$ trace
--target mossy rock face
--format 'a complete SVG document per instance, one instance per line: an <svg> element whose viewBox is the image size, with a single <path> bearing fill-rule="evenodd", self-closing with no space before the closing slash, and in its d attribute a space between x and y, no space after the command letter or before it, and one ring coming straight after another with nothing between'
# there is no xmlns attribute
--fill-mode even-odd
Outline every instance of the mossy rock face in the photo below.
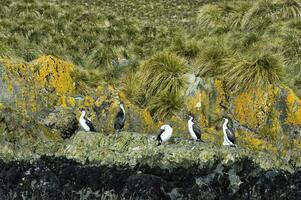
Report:
<svg viewBox="0 0 301 200"><path fill-rule="evenodd" d="M146 149L148 144L156 145L154 141L140 137L134 137L130 134L125 134L126 140L120 144L111 138L115 133L113 126L116 115L119 110L119 102L124 101L126 113L126 122L123 132L136 132L140 134L154 134L163 123L170 122L174 124L174 137L188 138L186 113L182 112L167 121L154 122L149 112L137 106L128 100L124 93L105 83L99 83L99 87L90 89L89 95L75 94L72 77L73 65L52 56L44 56L39 59L30 63L22 63L1 59L0 86L1 95L0 100L1 104L0 108L2 113L4 108L9 108L20 115L21 119L30 119L17 124L9 130L13 132L32 133L33 138L40 137L39 132L42 126L41 135L59 135L63 138L71 138L65 142L70 142L71 147L79 142L79 150L70 152L66 149L55 152L61 155L80 159L89 159L101 162L123 163L125 160L112 159L112 151L102 153L109 156L105 159L100 159L98 152L104 152L102 144L110 144L101 137L109 134L109 142L118 148L124 144L127 150L130 138L134 141L131 145L134 150L129 153L130 157L122 156L129 160L130 164L139 162L145 158L152 158L146 162L154 162L149 164L154 165L159 162L157 156L151 157L157 153L157 149L150 150ZM232 118L233 126L236 130L238 145L257 152L264 150L276 157L281 155L287 163L294 159L296 166L300 164L297 158L300 154L301 145L298 137L300 129L300 101L291 90L284 88L272 88L268 91L253 90L234 96L229 97L224 89L222 81L213 79L205 80L190 77L192 86L187 94L183 110L194 113L197 121L203 129L203 139L208 143L216 145L222 145L222 117L226 115ZM81 108L85 108L97 131L91 138L83 133L72 137L78 128L78 120ZM175 150L179 143L175 140L169 148L177 157L168 158L164 156L161 164L168 167L186 163L180 159L191 156L188 152L184 153L180 150ZM204 159L216 156L214 152L203 153L198 152ZM86 140L96 142L91 144L90 149L86 149L80 142ZM11 149L12 142L4 143L5 149ZM36 145L40 152L44 152L45 145ZM142 151L146 153L135 158L132 153L137 153ZM66 85L66 89L60 88L60 83ZM46 76L42 79L38 79L42 74ZM27 155L36 155L32 151ZM90 153L95 147L95 154ZM81 134L83 138L77 141ZM145 146L140 148L142 142ZM26 126L31 128L21 129ZM11 138L8 134L4 137ZM58 71L59 75L53 75ZM13 125L8 124L4 127Z"/></svg>
<svg viewBox="0 0 301 200"><path fill-rule="evenodd" d="M220 80L211 80L213 79L205 80L199 79L190 84L194 87L193 91L189 90L186 102L187 110L199 115L202 120L204 126L214 126L217 122L221 123L223 116L228 116L236 121L241 125L258 132L263 126L268 125L272 126L277 124L280 126L276 127L289 134L291 131L295 130L299 131L301 127L301 100L289 88L281 87L283 88L270 86L267 90L256 89L252 89L234 96L227 95L224 89L223 84ZM194 86L196 82L199 86Z"/></svg>
<svg viewBox="0 0 301 200"><path fill-rule="evenodd" d="M8 108L3 108L0 113L0 139L2 147L0 153L1 158L6 160L17 159L17 160L30 159L34 157L37 157L42 154L47 154L52 155L56 151L58 147L61 143L61 139L59 133L49 130L48 128L37 123L33 120L14 111Z"/></svg>
<svg viewBox="0 0 301 200"><path fill-rule="evenodd" d="M152 167L159 167L164 169L171 170L180 166L186 168L194 166L205 167L209 165L213 165L220 162L226 165L230 165L234 162L246 158L251 159L265 169L278 168L282 168L287 170L291 170L291 167L276 156L270 154L268 160L265 155L252 152L242 148L230 148L224 147L182 139L174 138L161 146L157 147L156 137L126 132L121 132L119 136L109 135L105 135L101 133L96 133L78 132L70 140L66 140L64 145L56 153L57 156L65 156L68 158L77 160L83 163L87 162L105 165L126 165L130 166L141 165L146 165Z"/></svg>
<svg viewBox="0 0 301 200"><path fill-rule="evenodd" d="M196 79L190 83L191 87L186 98L186 110L195 114L196 118L206 134L203 135L204 140L216 144L222 144L222 129L223 117L227 117L231 119L229 125L233 127L236 133L238 145L245 147L254 151L269 151L276 155L286 157L288 161L292 157L299 156L301 137L301 105L300 100L289 88L283 87L275 87L269 86L268 90L252 89L234 96L228 95L224 89L222 81L210 79L205 80L201 79Z"/></svg>
<svg viewBox="0 0 301 200"><path fill-rule="evenodd" d="M45 56L44 63L41 58L31 63L27 63L6 59L2 59L0 63L2 70L0 81L1 85L0 90L1 94L0 101L1 102L26 115L37 118L51 110L52 108L58 100L59 95L60 89L54 88L60 84L56 78L59 77L70 77L70 71L59 70L60 65L63 69L65 64L63 61L51 56ZM38 80L43 70L46 66L53 71L44 77L42 82ZM72 84L62 83L62 87L72 87ZM55 67L50 62L50 60L57 63ZM71 93L72 89L63 91L66 93ZM59 75L54 74L58 71Z"/></svg>
<svg viewBox="0 0 301 200"><path fill-rule="evenodd" d="M76 115L73 111L69 110L59 109L51 113L45 118L40 122L40 123L44 125L53 131L58 131L63 139L70 138L75 132L79 127L78 119L77 119Z"/></svg>
<svg viewBox="0 0 301 200"><path fill-rule="evenodd" d="M29 63L7 59L1 59L0 88L1 95L0 101L15 110L17 110L24 115L29 117L55 131L60 132L63 138L70 137L78 127L76 121L80 115L79 108L86 108L87 114L91 119L97 130L107 134L114 133L113 125L115 117L119 109L118 105L121 100L125 102L126 108L126 123L124 129L133 132L150 133L154 131L156 127L150 115L146 110L139 108L126 99L126 97L111 86L104 83L100 83L98 88L90 89L90 94L85 96L79 95L75 95L74 83L72 78L74 67L71 63L61 60L53 56L42 56L37 59Z"/></svg>

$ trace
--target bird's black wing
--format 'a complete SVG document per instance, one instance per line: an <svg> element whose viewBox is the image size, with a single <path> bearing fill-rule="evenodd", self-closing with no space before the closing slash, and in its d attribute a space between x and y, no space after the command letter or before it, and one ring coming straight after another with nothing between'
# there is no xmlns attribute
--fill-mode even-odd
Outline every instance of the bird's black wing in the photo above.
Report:
<svg viewBox="0 0 301 200"><path fill-rule="evenodd" d="M197 139L201 139L201 133L202 133L200 128L198 124L194 123L193 126L193 130L197 137Z"/></svg>
<svg viewBox="0 0 301 200"><path fill-rule="evenodd" d="M95 132L95 129L91 121L86 117L84 117L86 123L89 127L91 132Z"/></svg>
<svg viewBox="0 0 301 200"><path fill-rule="evenodd" d="M116 116L114 124L114 128L117 130L119 130L123 128L124 126L125 120L124 113L120 111L119 111Z"/></svg>
<svg viewBox="0 0 301 200"><path fill-rule="evenodd" d="M233 132L231 131L229 131L231 130L227 128L226 131L227 136L230 141L234 144L235 144L235 136Z"/></svg>
<svg viewBox="0 0 301 200"><path fill-rule="evenodd" d="M160 132L158 133L157 140L160 141L161 141L161 135L164 131L164 129L160 129Z"/></svg>

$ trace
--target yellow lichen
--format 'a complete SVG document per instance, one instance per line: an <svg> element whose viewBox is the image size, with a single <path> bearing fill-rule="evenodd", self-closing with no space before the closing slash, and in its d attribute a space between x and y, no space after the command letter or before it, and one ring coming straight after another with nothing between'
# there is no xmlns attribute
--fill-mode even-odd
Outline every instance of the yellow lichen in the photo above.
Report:
<svg viewBox="0 0 301 200"><path fill-rule="evenodd" d="M84 106L89 107L93 106L94 105L94 101L93 97L89 96L85 96L84 101Z"/></svg>
<svg viewBox="0 0 301 200"><path fill-rule="evenodd" d="M69 97L68 96L67 101L68 106L73 107L75 107L76 103L75 99L73 97Z"/></svg>
<svg viewBox="0 0 301 200"><path fill-rule="evenodd" d="M145 110L143 110L142 113L143 121L144 121L146 126L145 127L144 133L145 132L150 132L154 126L154 122L149 112Z"/></svg>
<svg viewBox="0 0 301 200"><path fill-rule="evenodd" d="M126 98L126 96L124 92L122 91L121 90L118 94L119 97L121 101L124 101Z"/></svg>
<svg viewBox="0 0 301 200"><path fill-rule="evenodd" d="M222 115L222 111L220 105L221 103L226 102L226 97L225 92L223 88L222 81L220 80L215 80L214 83L215 88L217 92L217 95L215 105L215 111L217 115Z"/></svg>
<svg viewBox="0 0 301 200"><path fill-rule="evenodd" d="M203 130L202 139L207 143L212 143L216 145L222 145L223 139L223 134L221 130L217 131L213 128L211 127L209 128L203 128Z"/></svg>
<svg viewBox="0 0 301 200"><path fill-rule="evenodd" d="M61 96L59 99L58 104L64 108L67 108L68 107L66 99L67 99L66 96Z"/></svg>
<svg viewBox="0 0 301 200"><path fill-rule="evenodd" d="M272 91L271 93L272 89L271 87L268 91L264 91L259 89L252 89L237 96L234 100L234 114L236 119L242 124L246 125L251 128L257 128L264 124L266 122L268 115L267 115L270 110L271 109L274 102L274 94Z"/></svg>
<svg viewBox="0 0 301 200"><path fill-rule="evenodd" d="M286 121L288 124L297 125L301 125L301 100L290 90L288 95L287 98L287 107L288 109L287 113L287 117Z"/></svg>
<svg viewBox="0 0 301 200"><path fill-rule="evenodd" d="M68 62L59 59L52 56L42 56L35 60L33 64L39 66L39 70L37 74L36 75L35 79L41 86L46 88L47 90L52 92L56 92L60 94L72 93L74 89L73 80L72 82L71 74L74 69L74 65Z"/></svg>
<svg viewBox="0 0 301 200"><path fill-rule="evenodd" d="M241 131L239 132L241 133L237 134L237 143L253 151L263 151L265 150L274 153L274 154L277 153L277 148L273 146L273 145L265 140L266 139L259 138L255 135L249 132L245 132Z"/></svg>

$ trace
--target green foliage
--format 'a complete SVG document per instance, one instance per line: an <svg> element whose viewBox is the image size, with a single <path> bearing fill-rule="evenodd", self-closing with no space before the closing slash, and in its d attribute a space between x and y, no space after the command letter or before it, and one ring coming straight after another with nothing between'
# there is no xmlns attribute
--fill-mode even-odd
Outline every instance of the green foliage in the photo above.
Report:
<svg viewBox="0 0 301 200"><path fill-rule="evenodd" d="M252 52L246 56L242 56L238 55L235 57L230 58L225 60L225 66L224 64L225 72L223 79L225 80L226 86L230 92L235 93L241 92L253 88L260 88L265 89L268 85L273 84L279 83L283 75L284 62L282 56L268 52L262 51L264 52L258 51L260 52Z"/></svg>
<svg viewBox="0 0 301 200"><path fill-rule="evenodd" d="M178 102L183 98L184 90L186 87L186 81L184 75L188 70L188 68L185 60L179 57L172 53L166 52L161 52L154 55L143 63L140 67L137 80L139 80L140 83L141 93L145 96L141 99L144 100L143 104L151 111L153 115L156 119L160 119L163 111L167 111L166 116L171 116L178 108Z"/></svg>
<svg viewBox="0 0 301 200"><path fill-rule="evenodd" d="M128 98L134 102L140 105L142 105L145 100L143 96L143 92L141 88L142 83L141 80L140 78L139 80L139 74L138 74L134 72L130 72L125 75L122 80L122 88L125 92L127 97Z"/></svg>
<svg viewBox="0 0 301 200"><path fill-rule="evenodd" d="M154 119L163 121L175 115L180 111L183 106L184 102L183 97L177 94L173 93L165 92L163 92L158 94L152 98L151 99L147 106L147 108L154 118Z"/></svg>
<svg viewBox="0 0 301 200"><path fill-rule="evenodd" d="M221 2L213 4L207 4L201 7L198 13L197 19L200 26L200 28L204 28L211 32L215 30L218 32L224 31L226 32L230 30L231 29L238 29L241 27L242 19L244 18L244 14L247 12L250 7L250 3L247 1L235 1L231 2Z"/></svg>
<svg viewBox="0 0 301 200"><path fill-rule="evenodd" d="M179 37L174 40L173 44L170 49L171 51L176 53L178 55L185 58L190 61L192 61L197 57L201 50L200 42L197 39L193 38L192 39L185 37L181 36L183 37Z"/></svg>
<svg viewBox="0 0 301 200"><path fill-rule="evenodd" d="M201 28L208 29L226 29L226 25L225 20L223 16L225 15L225 11L223 9L220 5L211 4L207 4L203 6L202 6L199 11L198 16L197 15L198 22Z"/></svg>
<svg viewBox="0 0 301 200"><path fill-rule="evenodd" d="M186 84L186 80L183 76L188 70L187 66L186 61L179 57L174 54L167 52L162 52L156 54L142 64L140 69L141 77L145 91L146 97L148 99L162 92L168 92L174 94L180 94L182 91Z"/></svg>
<svg viewBox="0 0 301 200"><path fill-rule="evenodd" d="M226 59L230 54L230 50L227 49L222 41L218 39L214 38L210 38L209 40L203 40L202 43L202 50L199 55L197 59L197 68L196 70L198 75L204 77L209 77L218 76L223 73L222 67L223 65L224 59Z"/></svg>

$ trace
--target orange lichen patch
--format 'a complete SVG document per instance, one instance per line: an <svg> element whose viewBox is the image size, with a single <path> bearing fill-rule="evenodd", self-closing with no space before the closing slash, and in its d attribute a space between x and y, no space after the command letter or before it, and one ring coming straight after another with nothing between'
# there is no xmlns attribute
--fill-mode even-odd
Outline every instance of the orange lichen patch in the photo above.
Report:
<svg viewBox="0 0 301 200"><path fill-rule="evenodd" d="M76 103L75 99L73 97L69 97L68 96L67 101L68 106L73 107L75 107Z"/></svg>
<svg viewBox="0 0 301 200"><path fill-rule="evenodd" d="M260 138L249 132L242 132L242 131L238 134L237 135L237 143L240 145L253 151L261 151L265 150L273 153L277 153L277 148L275 147L270 143L265 140Z"/></svg>
<svg viewBox="0 0 301 200"><path fill-rule="evenodd" d="M301 125L301 100L290 90L288 95L287 98L287 107L288 109L286 122L289 124L296 125Z"/></svg>
<svg viewBox="0 0 301 200"><path fill-rule="evenodd" d="M42 56L37 59L38 60L33 61L34 65L39 66L39 70L37 74L36 75L35 79L41 86L46 88L49 91L54 92L54 91L60 94L64 94L71 93L74 91L74 87L71 75L74 69L74 65L68 62L64 61L52 56Z"/></svg>
<svg viewBox="0 0 301 200"><path fill-rule="evenodd" d="M94 100L91 96L85 96L84 101L84 106L89 107L93 106L95 101Z"/></svg>
<svg viewBox="0 0 301 200"><path fill-rule="evenodd" d="M142 111L143 122L144 121L146 126L145 127L144 133L145 131L146 133L151 131L154 127L154 122L149 112L145 110Z"/></svg>
<svg viewBox="0 0 301 200"><path fill-rule="evenodd" d="M210 107L210 102L209 97L206 92L207 91L201 91L200 95L201 99L201 102L197 102L199 103L196 105L198 107L200 119L199 118L200 123L204 126L208 126L209 124L208 113L212 110L208 107Z"/></svg>
<svg viewBox="0 0 301 200"><path fill-rule="evenodd" d="M67 101L67 97L65 96L61 96L58 101L59 106L63 106L61 107L66 108L68 107Z"/></svg>
<svg viewBox="0 0 301 200"><path fill-rule="evenodd" d="M274 102L274 93L269 91L272 91L272 88L267 91L252 89L237 96L234 100L234 114L236 119L242 124L244 124L252 128L257 128L266 122L267 117L268 117L267 113L272 109L272 106Z"/></svg>
<svg viewBox="0 0 301 200"><path fill-rule="evenodd" d="M212 143L216 145L222 145L223 139L223 135L222 131L217 131L213 128L205 128L203 129L202 140L203 140L207 143Z"/></svg>
<svg viewBox="0 0 301 200"><path fill-rule="evenodd" d="M1 59L0 61L2 62L7 70L6 73L12 75L16 78L20 78L20 80L23 80L30 81L32 78L33 67L31 65L20 62L22 61L18 62L14 61L10 59Z"/></svg>
<svg viewBox="0 0 301 200"><path fill-rule="evenodd" d="M220 115L222 111L221 110L220 106L219 106L222 102L226 102L226 96L225 92L223 88L222 81L220 80L215 80L214 83L215 88L217 92L216 103L215 101L216 112L219 116Z"/></svg>
<svg viewBox="0 0 301 200"><path fill-rule="evenodd" d="M173 116L170 120L173 124L173 135L177 136L181 136L182 137L189 136L187 126L187 121L175 116Z"/></svg>
<svg viewBox="0 0 301 200"><path fill-rule="evenodd" d="M190 112L194 112L196 110L200 109L200 108L202 105L202 95L200 91L199 93L197 93L193 96L191 96L187 97L186 102L186 106L188 111Z"/></svg>
<svg viewBox="0 0 301 200"><path fill-rule="evenodd" d="M124 101L126 98L126 96L124 92L122 91L121 90L118 94L119 97L121 101Z"/></svg>

